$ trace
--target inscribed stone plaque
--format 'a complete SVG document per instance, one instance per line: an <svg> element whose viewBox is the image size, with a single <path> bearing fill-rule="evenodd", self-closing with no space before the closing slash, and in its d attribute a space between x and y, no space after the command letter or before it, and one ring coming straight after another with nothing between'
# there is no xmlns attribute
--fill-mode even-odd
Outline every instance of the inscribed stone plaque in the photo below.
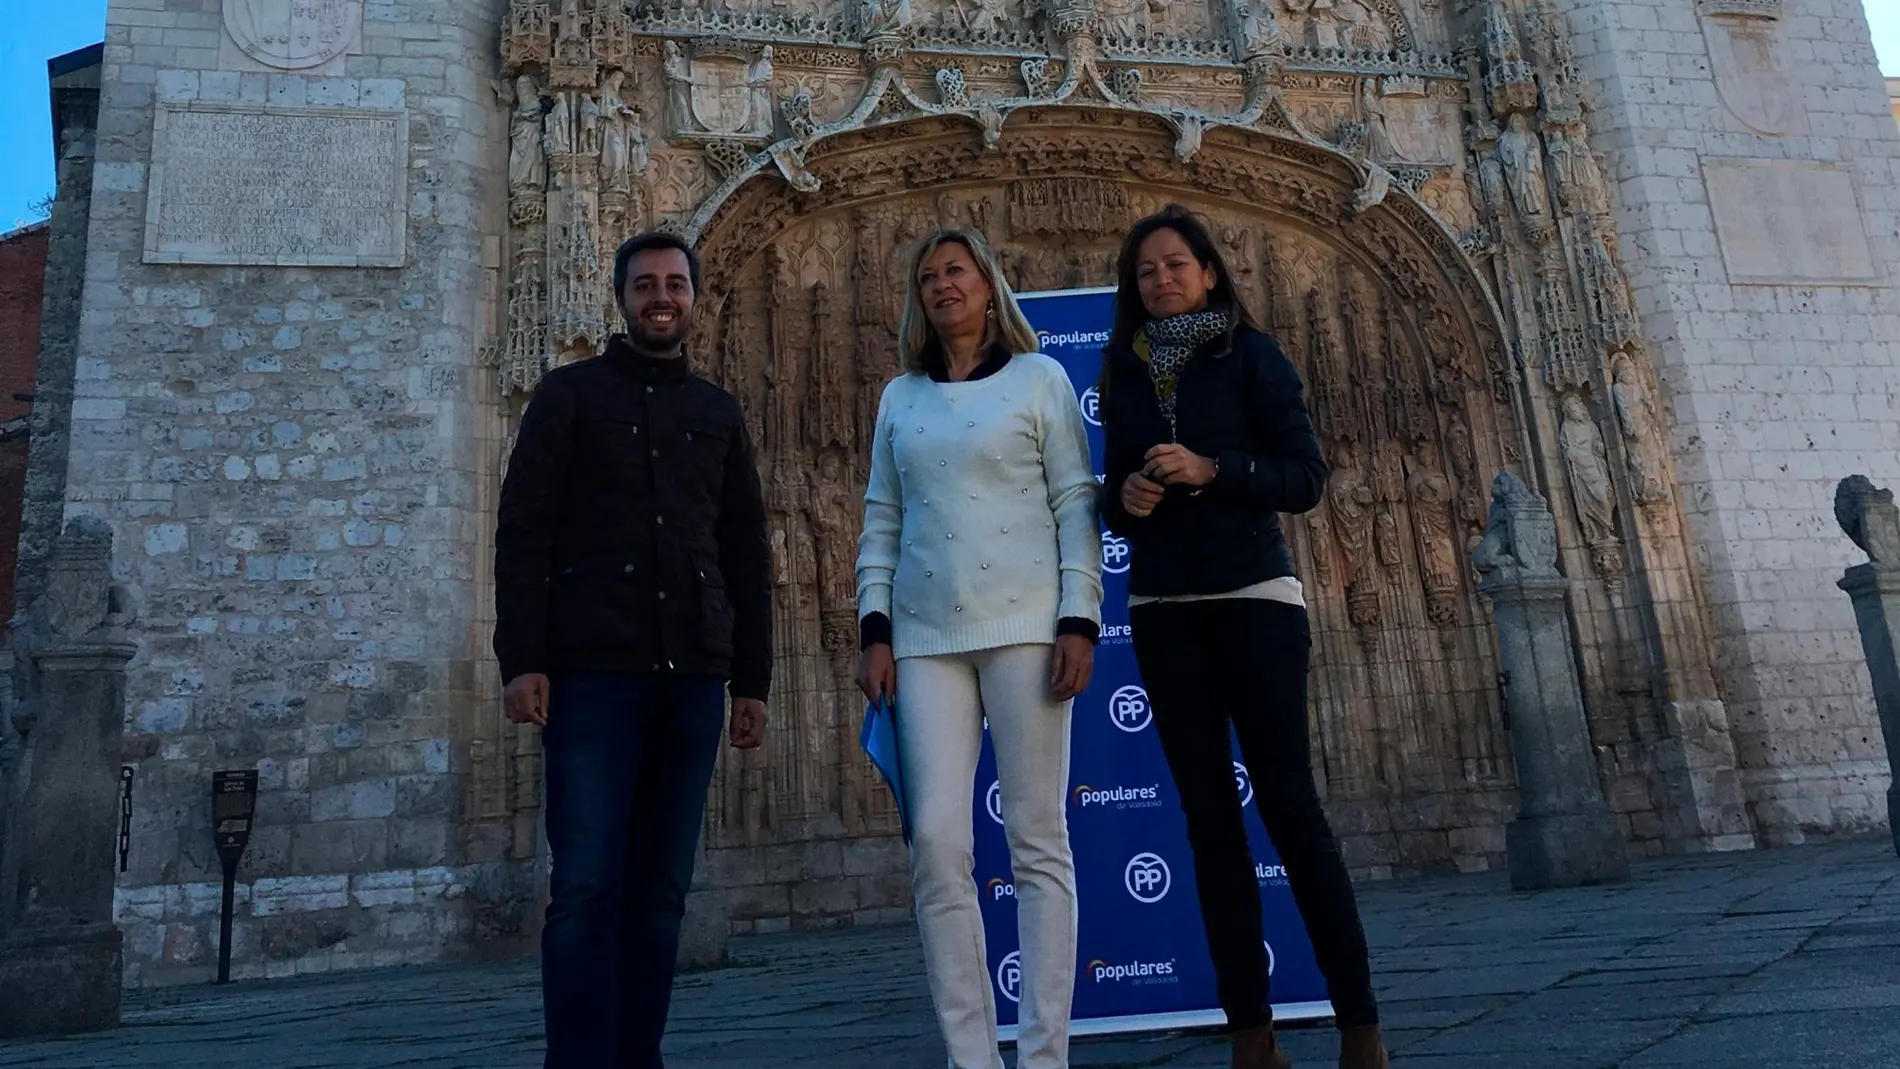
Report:
<svg viewBox="0 0 1900 1069"><path fill-rule="evenodd" d="M1759 159L1704 159L1704 175L1717 232L1730 284L1806 285L1852 285L1878 282L1881 277L1874 261L1850 172L1833 164Z"/></svg>
<svg viewBox="0 0 1900 1069"><path fill-rule="evenodd" d="M401 267L406 260L407 114L397 111L196 104L159 106L155 121L144 262L292 266Z"/></svg>

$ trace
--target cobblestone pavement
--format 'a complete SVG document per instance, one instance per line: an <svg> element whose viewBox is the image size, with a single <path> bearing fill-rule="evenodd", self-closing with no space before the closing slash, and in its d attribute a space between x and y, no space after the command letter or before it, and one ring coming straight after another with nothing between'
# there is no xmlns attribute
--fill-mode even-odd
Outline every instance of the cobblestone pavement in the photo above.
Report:
<svg viewBox="0 0 1900 1069"><path fill-rule="evenodd" d="M1900 1069L1900 863L1885 843L1861 842L1639 863L1632 883L1614 888L1514 895L1499 874L1372 885L1362 893L1390 1037L1400 1069L1805 1069ZM0 1066L84 1069L321 1069L422 1066L462 1069L531 1069L541 1064L537 974L532 963L381 970L298 980L138 992L129 997L125 1026L110 1033L56 1042L0 1044ZM668 1061L674 1069L759 1069L800 1065L836 1069L932 1069L942 1065L912 929L897 927L736 942L737 966L682 979ZM1226 1065L1224 1043L1203 1033L1077 1041L1076 1068L1157 1067L1207 1069ZM1302 1068L1334 1065L1333 1034L1324 1026L1288 1029L1288 1046Z"/></svg>

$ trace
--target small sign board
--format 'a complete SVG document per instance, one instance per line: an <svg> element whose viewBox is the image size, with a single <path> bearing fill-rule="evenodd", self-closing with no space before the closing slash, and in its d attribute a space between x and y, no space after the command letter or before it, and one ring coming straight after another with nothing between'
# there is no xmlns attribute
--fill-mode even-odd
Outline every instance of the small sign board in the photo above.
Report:
<svg viewBox="0 0 1900 1069"><path fill-rule="evenodd" d="M255 769L214 772L212 784L212 812L214 836L219 856L233 867L247 845L251 834L258 792L258 774Z"/></svg>

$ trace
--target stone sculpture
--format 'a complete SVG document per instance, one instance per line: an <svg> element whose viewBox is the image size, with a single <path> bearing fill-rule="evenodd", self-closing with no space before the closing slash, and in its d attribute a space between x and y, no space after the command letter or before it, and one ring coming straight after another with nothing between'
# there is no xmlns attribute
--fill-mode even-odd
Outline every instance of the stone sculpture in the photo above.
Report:
<svg viewBox="0 0 1900 1069"><path fill-rule="evenodd" d="M1556 571L1555 520L1543 500L1509 472L1500 472L1494 480L1490 526L1473 557L1482 577L1478 590L1490 599L1511 726L1520 797L1520 814L1505 829L1512 888L1522 890L1614 882L1628 878L1628 855L1622 835L1602 793L1574 655L1565 581Z"/></svg>
<svg viewBox="0 0 1900 1069"><path fill-rule="evenodd" d="M545 189L547 182L547 171L542 142L543 103L538 86L531 76L524 75L517 80L515 92L516 108L511 121L509 176L511 188L521 195L537 193Z"/></svg>
<svg viewBox="0 0 1900 1069"><path fill-rule="evenodd" d="M1835 516L1844 533L1870 557L1867 563L1848 568L1837 585L1850 596L1855 612L1889 764L1887 800L1888 823L1896 853L1900 855L1900 778L1892 774L1900 765L1900 659L1895 652L1900 649L1900 510L1890 489L1877 488L1866 476L1854 475L1842 481L1835 492Z"/></svg>
<svg viewBox="0 0 1900 1069"><path fill-rule="evenodd" d="M1574 393L1563 398L1559 442L1586 538L1593 543L1616 538L1612 482L1606 447L1601 432L1582 398Z"/></svg>
<svg viewBox="0 0 1900 1069"><path fill-rule="evenodd" d="M1662 434L1653 402L1632 361L1627 355L1619 354L1612 359L1612 396L1625 443L1633 497L1641 504L1652 505L1668 501L1671 496L1664 460Z"/></svg>

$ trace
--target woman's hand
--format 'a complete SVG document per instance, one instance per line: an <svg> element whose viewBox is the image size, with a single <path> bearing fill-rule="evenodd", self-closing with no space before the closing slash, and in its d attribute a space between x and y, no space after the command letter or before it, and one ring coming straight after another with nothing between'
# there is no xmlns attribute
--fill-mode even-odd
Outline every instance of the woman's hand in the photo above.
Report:
<svg viewBox="0 0 1900 1069"><path fill-rule="evenodd" d="M1083 636L1065 633L1057 638L1054 651L1052 671L1052 695L1058 702L1071 700L1087 688L1092 676L1094 657L1094 646Z"/></svg>
<svg viewBox="0 0 1900 1069"><path fill-rule="evenodd" d="M1150 449L1144 459L1144 475L1151 481L1165 485L1184 485L1192 487L1205 487L1216 478L1217 469L1213 461L1199 455L1176 443L1167 443Z"/></svg>
<svg viewBox="0 0 1900 1069"><path fill-rule="evenodd" d="M886 643L873 643L862 652L857 677L857 684L867 699L874 702L894 700L896 689L896 674L892 647Z"/></svg>
<svg viewBox="0 0 1900 1069"><path fill-rule="evenodd" d="M1121 505L1129 515L1136 518L1146 518L1164 498L1164 487L1138 471L1130 474L1121 487Z"/></svg>

